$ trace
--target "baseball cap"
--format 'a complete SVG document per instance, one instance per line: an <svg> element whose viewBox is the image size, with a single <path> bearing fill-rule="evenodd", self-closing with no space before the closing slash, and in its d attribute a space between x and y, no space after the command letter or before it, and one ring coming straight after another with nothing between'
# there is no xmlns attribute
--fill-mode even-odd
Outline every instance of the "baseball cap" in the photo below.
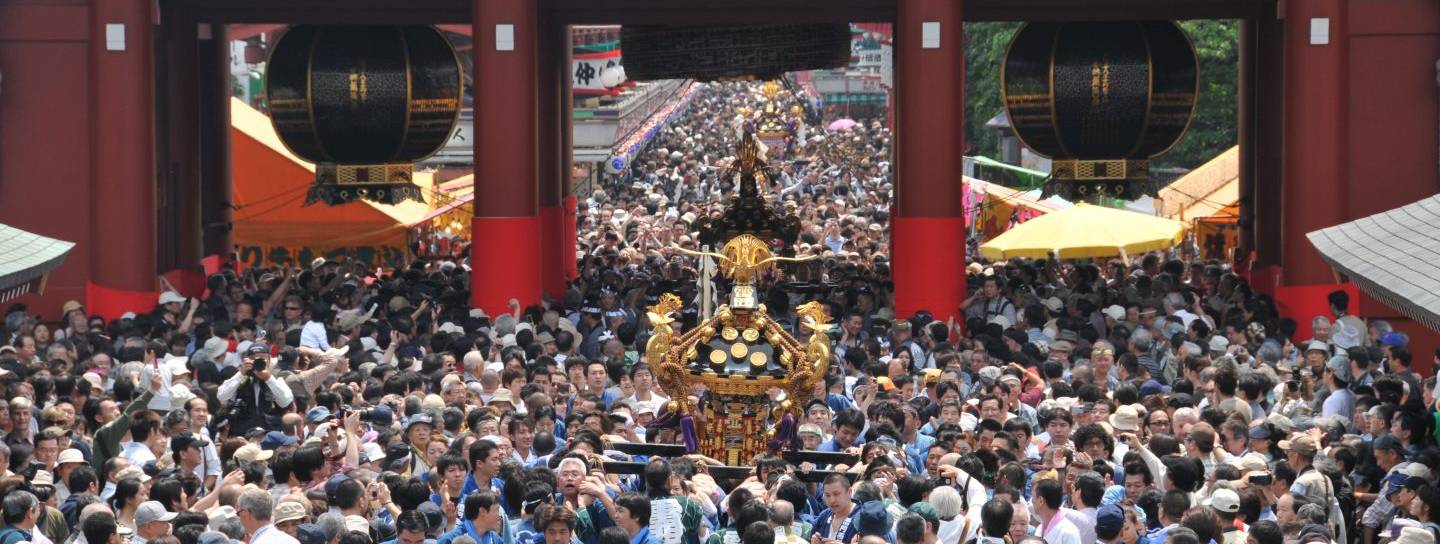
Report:
<svg viewBox="0 0 1440 544"><path fill-rule="evenodd" d="M1380 337L1379 340L1380 344L1393 347L1398 346L1403 346L1405 343L1405 338L1401 333L1392 331Z"/></svg>
<svg viewBox="0 0 1440 544"><path fill-rule="evenodd" d="M940 522L938 512L933 505L926 502L916 502L909 507L908 511L917 515L929 522L938 525Z"/></svg>
<svg viewBox="0 0 1440 544"><path fill-rule="evenodd" d="M1398 439L1392 435L1388 434L1384 434L1375 438L1372 444L1372 450L1377 451L1382 450L1395 451L1403 453L1405 448Z"/></svg>
<svg viewBox="0 0 1440 544"><path fill-rule="evenodd" d="M332 498L332 501L336 495L340 484L352 478L349 475L344 473L334 473L324 482L324 489L327 496Z"/></svg>
<svg viewBox="0 0 1440 544"><path fill-rule="evenodd" d="M1279 442L1278 446L1283 450L1294 452L1305 457L1313 457L1318 451L1318 446L1315 440L1308 436L1301 435L1296 437L1291 440L1283 440Z"/></svg>
<svg viewBox="0 0 1440 544"><path fill-rule="evenodd" d="M301 544L325 544L329 541L325 535L324 530L316 524L310 523L306 523L300 525L297 529L296 539Z"/></svg>
<svg viewBox="0 0 1440 544"><path fill-rule="evenodd" d="M1121 507L1115 504L1107 504L1099 508L1096 513L1095 530L1108 533L1120 530L1123 526L1125 522L1125 516Z"/></svg>
<svg viewBox="0 0 1440 544"><path fill-rule="evenodd" d="M1240 500L1238 495L1234 490L1222 488L1216 490L1206 504L1221 512L1231 513L1238 512L1240 505Z"/></svg>
<svg viewBox="0 0 1440 544"><path fill-rule="evenodd" d="M1398 491L1403 488L1405 483L1410 477L1400 473L1396 472L1388 475L1382 480L1383 495L1388 496Z"/></svg>
<svg viewBox="0 0 1440 544"><path fill-rule="evenodd" d="M376 462L383 461L386 457L383 447L376 443L370 442L364 444L361 449L360 456L361 463Z"/></svg>
<svg viewBox="0 0 1440 544"><path fill-rule="evenodd" d="M1050 312L1061 312L1065 306L1063 302L1057 297L1052 296L1043 300L1042 303Z"/></svg>
<svg viewBox="0 0 1440 544"><path fill-rule="evenodd" d="M165 291L158 296L158 304L162 305L172 303L182 303L186 302L186 298L178 293L173 291Z"/></svg>
<svg viewBox="0 0 1440 544"><path fill-rule="evenodd" d="M274 456L274 451L263 450L260 446L253 444L246 444L235 451L233 455L235 460L243 462L251 462L264 461L269 459Z"/></svg>
<svg viewBox="0 0 1440 544"><path fill-rule="evenodd" d="M327 406L317 406L308 410L306 417L307 424L320 424L335 418Z"/></svg>
<svg viewBox="0 0 1440 544"><path fill-rule="evenodd" d="M183 431L170 438L170 449L174 452L180 452L192 447L203 448L210 444L205 439L188 431Z"/></svg>
<svg viewBox="0 0 1440 544"><path fill-rule="evenodd" d="M856 516L856 535L861 536L868 536L872 535L881 536L887 535L890 529L890 518L883 501L873 500L862 504Z"/></svg>
<svg viewBox="0 0 1440 544"><path fill-rule="evenodd" d="M810 434L823 437L824 436L822 430L818 425L812 424L804 424L799 426L797 434L801 435Z"/></svg>
<svg viewBox="0 0 1440 544"><path fill-rule="evenodd" d="M284 501L274 506L272 521L277 524L283 522L304 519L307 514L306 507L298 502L292 501Z"/></svg>
<svg viewBox="0 0 1440 544"><path fill-rule="evenodd" d="M1211 338L1208 343L1208 350L1214 352L1224 352L1229 346L1229 340L1225 337L1221 335L1216 335Z"/></svg>
<svg viewBox="0 0 1440 544"><path fill-rule="evenodd" d="M134 516L135 524L138 527L150 522L161 521L167 522L173 520L178 514L166 511L165 507L158 501L147 501L139 505Z"/></svg>
<svg viewBox="0 0 1440 544"><path fill-rule="evenodd" d="M257 341L250 344L248 348L242 353L242 358L247 359L262 355L268 358L271 351L270 346L264 342Z"/></svg>
<svg viewBox="0 0 1440 544"><path fill-rule="evenodd" d="M1157 394L1165 394L1170 392L1170 388L1156 380L1152 379L1146 381L1140 386L1139 393L1141 397L1146 397Z"/></svg>
<svg viewBox="0 0 1440 544"><path fill-rule="evenodd" d="M1306 350L1307 352L1312 351L1319 351L1328 353L1330 350L1329 345L1324 342L1316 340L1313 340L1307 345Z"/></svg>
<svg viewBox="0 0 1440 544"><path fill-rule="evenodd" d="M281 431L269 431L262 440L260 445L263 450L273 450L281 447L292 446L298 443L298 440L294 437L286 434Z"/></svg>
<svg viewBox="0 0 1440 544"><path fill-rule="evenodd" d="M1343 355L1336 355L1329 358L1326 363L1326 368L1334 374L1337 379L1347 383L1351 381L1351 367L1349 359Z"/></svg>
<svg viewBox="0 0 1440 544"><path fill-rule="evenodd" d="M1271 437L1271 432L1269 428L1263 424L1249 428L1248 435L1249 439L1267 439Z"/></svg>

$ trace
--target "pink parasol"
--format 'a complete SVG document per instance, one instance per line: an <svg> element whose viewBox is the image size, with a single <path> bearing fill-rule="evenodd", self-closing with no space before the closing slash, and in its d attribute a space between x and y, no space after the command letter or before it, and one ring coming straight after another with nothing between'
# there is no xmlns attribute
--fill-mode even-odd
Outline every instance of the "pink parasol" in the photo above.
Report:
<svg viewBox="0 0 1440 544"><path fill-rule="evenodd" d="M857 125L857 122L848 118L840 118L830 123L827 128L831 131L847 131Z"/></svg>

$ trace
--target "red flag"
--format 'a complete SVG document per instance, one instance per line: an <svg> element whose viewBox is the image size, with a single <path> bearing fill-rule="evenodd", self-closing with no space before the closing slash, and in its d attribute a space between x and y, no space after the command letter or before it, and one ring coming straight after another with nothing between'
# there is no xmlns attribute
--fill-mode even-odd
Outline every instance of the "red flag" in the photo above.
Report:
<svg viewBox="0 0 1440 544"><path fill-rule="evenodd" d="M204 270L205 278L219 273L230 263L226 256L218 254L214 254L206 257L201 260Z"/></svg>
<svg viewBox="0 0 1440 544"><path fill-rule="evenodd" d="M111 288L98 285L93 282L87 281L86 288L86 308L93 314L99 315L107 321L113 320L127 312L132 312L140 314L152 311L157 304L159 293L148 291L133 291Z"/></svg>

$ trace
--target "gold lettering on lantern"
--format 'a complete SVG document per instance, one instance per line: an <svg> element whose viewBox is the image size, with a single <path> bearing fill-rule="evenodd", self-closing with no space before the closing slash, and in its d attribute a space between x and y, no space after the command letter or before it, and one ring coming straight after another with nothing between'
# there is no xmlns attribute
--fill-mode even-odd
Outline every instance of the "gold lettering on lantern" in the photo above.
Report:
<svg viewBox="0 0 1440 544"><path fill-rule="evenodd" d="M1091 85L1092 101L1092 106L1099 106L1103 103L1108 102L1110 87L1110 75L1111 65L1109 59L1102 57L1103 58L1092 63L1091 75L1092 79Z"/></svg>
<svg viewBox="0 0 1440 544"><path fill-rule="evenodd" d="M368 75L364 61L361 61L360 65L351 69L349 75L349 87L351 103L351 108L358 108L364 104L368 99Z"/></svg>

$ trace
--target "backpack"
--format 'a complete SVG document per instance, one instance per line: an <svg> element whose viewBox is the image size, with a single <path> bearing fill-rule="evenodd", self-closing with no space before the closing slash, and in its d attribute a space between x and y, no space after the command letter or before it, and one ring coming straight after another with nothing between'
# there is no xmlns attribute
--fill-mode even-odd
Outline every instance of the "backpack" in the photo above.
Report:
<svg viewBox="0 0 1440 544"><path fill-rule="evenodd" d="M0 544L15 544L21 542L30 540L30 537L16 527L8 525L0 529Z"/></svg>

